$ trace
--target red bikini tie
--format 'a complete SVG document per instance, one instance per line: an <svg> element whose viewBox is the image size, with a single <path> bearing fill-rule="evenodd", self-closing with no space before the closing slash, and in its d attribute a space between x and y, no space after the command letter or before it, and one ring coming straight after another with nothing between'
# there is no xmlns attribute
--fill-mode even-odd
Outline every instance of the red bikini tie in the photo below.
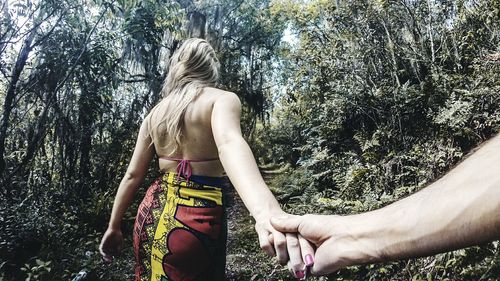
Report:
<svg viewBox="0 0 500 281"><path fill-rule="evenodd" d="M192 169L190 163L190 161L186 159L182 159L177 166L176 171L178 175L177 174L177 179L179 180L181 175L185 177L188 182L192 174Z"/></svg>

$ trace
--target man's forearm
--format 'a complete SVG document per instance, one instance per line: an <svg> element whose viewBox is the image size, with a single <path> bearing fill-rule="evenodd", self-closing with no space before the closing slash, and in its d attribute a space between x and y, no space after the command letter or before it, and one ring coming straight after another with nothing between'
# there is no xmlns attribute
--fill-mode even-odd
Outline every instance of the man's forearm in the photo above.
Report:
<svg viewBox="0 0 500 281"><path fill-rule="evenodd" d="M362 214L343 217L351 239L367 246L368 252L359 257L367 262L394 260L402 258L424 256L486 242L500 238L500 136L496 136L468 158L440 179L421 191L381 209Z"/></svg>

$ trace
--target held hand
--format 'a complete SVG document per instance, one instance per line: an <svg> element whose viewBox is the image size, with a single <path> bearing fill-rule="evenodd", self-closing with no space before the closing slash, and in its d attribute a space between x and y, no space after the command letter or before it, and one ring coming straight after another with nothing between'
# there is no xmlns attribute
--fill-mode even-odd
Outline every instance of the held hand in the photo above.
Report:
<svg viewBox="0 0 500 281"><path fill-rule="evenodd" d="M256 223L255 228L258 234L260 246L268 255L272 256L276 255L280 264L283 265L287 264L288 268L297 279L304 280L306 273L306 266L311 267L314 261L314 249L312 244L298 234L292 233L283 234L272 227L268 218L257 220ZM286 213L280 212L281 216Z"/></svg>
<svg viewBox="0 0 500 281"><path fill-rule="evenodd" d="M276 256L280 264L283 265L287 264L288 260L288 254L287 249L286 238L284 234L275 230L271 225L268 218L261 218L256 220L255 227L256 233L257 231L260 247L266 253L271 257Z"/></svg>
<svg viewBox="0 0 500 281"><path fill-rule="evenodd" d="M100 244L99 249L101 254L106 262L112 262L114 256L120 253L123 243L123 237L122 233L120 229L114 229L108 228L103 237Z"/></svg>
<svg viewBox="0 0 500 281"><path fill-rule="evenodd" d="M304 238L299 234L293 233L286 233L287 248L289 259L287 266L290 271L297 279L301 280L305 280L306 276L308 272L308 268L312 267L314 263L314 247L309 241Z"/></svg>
<svg viewBox="0 0 500 281"><path fill-rule="evenodd" d="M336 239L340 236L341 230L345 229L342 224L339 216L331 216L309 215L301 216L287 215L285 216L275 217L271 218L271 224L276 230L289 233L298 233L306 239L316 245L317 249L314 255L314 264L310 271L314 275L321 275L333 272L343 267L351 264L351 257L348 252L356 253L356 248L350 250L348 245L344 245ZM348 254L343 256L346 252Z"/></svg>

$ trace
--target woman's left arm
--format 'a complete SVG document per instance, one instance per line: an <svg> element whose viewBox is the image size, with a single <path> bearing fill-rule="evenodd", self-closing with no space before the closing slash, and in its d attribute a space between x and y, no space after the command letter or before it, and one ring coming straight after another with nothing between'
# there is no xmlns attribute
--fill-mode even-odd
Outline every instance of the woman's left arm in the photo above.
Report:
<svg viewBox="0 0 500 281"><path fill-rule="evenodd" d="M304 241L299 246L299 240L295 234L286 235L275 230L269 223L270 216L278 216L284 213L274 196L268 188L261 175L252 152L246 141L242 137L240 125L241 105L239 98L233 93L226 93L216 101L213 107L211 123L215 141L217 145L221 162L227 174L242 200L256 222L255 226L259 239L260 247L270 255L276 255L280 264L286 264L290 257L289 267L295 272L296 276L305 275L302 268L304 256L314 254L311 246Z"/></svg>

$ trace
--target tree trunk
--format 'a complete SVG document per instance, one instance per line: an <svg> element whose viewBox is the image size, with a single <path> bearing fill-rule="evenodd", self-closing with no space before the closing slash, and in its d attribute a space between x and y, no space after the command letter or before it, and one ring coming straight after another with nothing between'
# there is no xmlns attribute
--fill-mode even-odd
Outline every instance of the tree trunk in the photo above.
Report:
<svg viewBox="0 0 500 281"><path fill-rule="evenodd" d="M222 22L223 16L222 17L223 12L221 10L221 6L217 5L214 15L213 23L211 27L210 25L207 30L207 34L206 38L212 46L216 51L218 54L221 49L221 45L223 32L223 20Z"/></svg>
<svg viewBox="0 0 500 281"><path fill-rule="evenodd" d="M205 36L206 16L203 14L197 11L193 11L188 14L188 21L189 19L188 27L188 36L190 37L205 38Z"/></svg>
<svg viewBox="0 0 500 281"><path fill-rule="evenodd" d="M79 152L80 156L79 169L79 173L80 184L83 186L90 178L90 157L92 137L93 112L91 104L91 93L83 89L79 101L79 120L78 118L80 136L79 141Z"/></svg>
<svg viewBox="0 0 500 281"><path fill-rule="evenodd" d="M6 167L5 156L5 144L9 122L10 115L13 108L13 102L16 96L17 84L20 78L21 74L25 67L28 56L32 49L32 43L35 37L36 33L36 29L33 29L24 42L13 69L11 77L12 77L7 90L3 107L3 113L1 122L0 127L0 177L4 172Z"/></svg>

